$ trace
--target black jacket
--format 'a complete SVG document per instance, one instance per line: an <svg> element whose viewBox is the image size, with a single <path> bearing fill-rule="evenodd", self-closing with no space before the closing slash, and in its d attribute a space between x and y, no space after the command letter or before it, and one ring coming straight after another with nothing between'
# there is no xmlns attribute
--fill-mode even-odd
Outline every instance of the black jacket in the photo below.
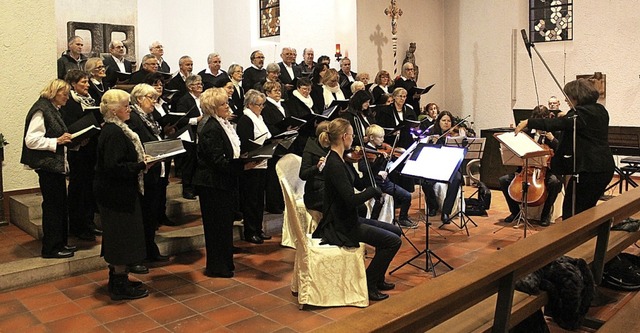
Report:
<svg viewBox="0 0 640 333"><path fill-rule="evenodd" d="M215 119L209 116L205 116L200 123L198 127L197 162L195 174L192 181L194 185L208 187L232 192L238 190L238 177L243 170L243 166L239 159L233 159L233 148L231 142L221 124Z"/></svg>
<svg viewBox="0 0 640 333"><path fill-rule="evenodd" d="M326 156L330 148L323 148L316 137L312 137L307 140L302 156L301 169L300 167L299 176L302 180L306 181L304 189L304 194L303 198L305 206L309 209L316 210L322 212L323 210L324 194L324 174L319 170L317 165L320 159L321 158Z"/></svg>
<svg viewBox="0 0 640 333"><path fill-rule="evenodd" d="M608 136L609 116L607 110L601 105L596 103L587 105L576 106L576 111L572 110L568 112L566 117L543 119L528 119L528 128L550 131L562 131L563 133L559 141L557 149L551 163L551 169L555 174L562 175L571 174L573 161L571 157L573 153L573 119L568 118L577 113L578 117L576 121L577 128L576 139L576 168L578 173L585 172L613 172L615 164L608 142Z"/></svg>
<svg viewBox="0 0 640 333"><path fill-rule="evenodd" d="M376 118L377 124L384 128L396 128L396 120L400 120L394 104L390 105L382 108L376 113ZM396 147L408 148L412 144L414 140L408 128L405 128L400 131L400 136ZM417 116L411 106L405 105L403 108L403 119L412 120L417 120ZM391 136L384 137L386 143L393 144L395 137Z"/></svg>
<svg viewBox="0 0 640 333"><path fill-rule="evenodd" d="M357 173L351 164L345 163L335 151L330 151L323 171L325 175L324 190L323 217L314 233L314 237L322 237L322 243L326 243L334 245L352 247L359 247L359 242L353 238L353 228L359 225L359 223L357 207L378 194L378 190L372 187L368 187L362 192L358 193L354 193L354 187L363 190L365 185L364 179L356 177Z"/></svg>

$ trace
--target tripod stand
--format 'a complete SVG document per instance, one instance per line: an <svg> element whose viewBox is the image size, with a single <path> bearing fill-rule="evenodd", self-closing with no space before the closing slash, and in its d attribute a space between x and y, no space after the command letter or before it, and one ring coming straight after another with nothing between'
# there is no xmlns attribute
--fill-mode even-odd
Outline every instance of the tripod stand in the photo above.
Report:
<svg viewBox="0 0 640 333"><path fill-rule="evenodd" d="M482 138L461 138L451 137L446 139L446 145L449 146L462 148L466 148L464 159L468 160L477 159L481 159L483 154L485 142L486 139ZM449 221L460 229L465 229L467 236L469 236L468 223L470 222L477 227L477 225L469 215L467 215L464 209L464 184L462 181L463 175L460 167L458 171L460 175L459 194L459 198L458 211L450 217L447 221L443 221L442 228ZM455 217L459 217L459 223L457 224L453 221Z"/></svg>
<svg viewBox="0 0 640 333"><path fill-rule="evenodd" d="M442 146L432 146L424 144L417 144L417 147L410 158L406 160L404 167L401 173L404 175L439 182L449 182L454 172L459 168L467 149ZM426 215L425 237L426 235L425 249L421 251L401 265L390 272L390 274L407 265L413 266L426 272L431 271L434 277L436 276L435 267L437 264L442 263L450 269L454 269L441 258L434 253L429 247L429 234L430 224L427 213ZM426 260L424 268L413 263L413 261L423 255L426 255ZM439 161L438 166L425 167L431 162L435 160ZM434 256L437 260L434 264L433 260Z"/></svg>

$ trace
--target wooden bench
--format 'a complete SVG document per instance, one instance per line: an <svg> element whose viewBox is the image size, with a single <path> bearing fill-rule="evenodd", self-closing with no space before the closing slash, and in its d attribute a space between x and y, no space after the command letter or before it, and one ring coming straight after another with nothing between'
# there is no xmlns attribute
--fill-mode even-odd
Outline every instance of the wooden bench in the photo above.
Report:
<svg viewBox="0 0 640 333"><path fill-rule="evenodd" d="M513 287L516 280L540 268L564 254L584 258L591 263L597 280L600 281L604 262L611 258L637 240L638 235L619 231L609 232L612 221L621 221L640 210L640 188L625 193L542 232L521 240L502 250L468 264L435 279L320 328L316 332L384 332L445 331L487 331L504 332L547 303L546 295L531 296L514 291ZM447 320L457 327L447 329Z"/></svg>
<svg viewBox="0 0 640 333"><path fill-rule="evenodd" d="M636 295L630 300L619 310L601 327L596 331L600 333L627 333L640 332L640 322L637 318L640 311L640 293L636 293Z"/></svg>

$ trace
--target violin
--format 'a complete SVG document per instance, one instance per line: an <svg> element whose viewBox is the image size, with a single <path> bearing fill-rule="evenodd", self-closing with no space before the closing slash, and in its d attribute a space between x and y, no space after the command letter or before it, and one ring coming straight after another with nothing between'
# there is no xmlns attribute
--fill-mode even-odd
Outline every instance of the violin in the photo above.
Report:
<svg viewBox="0 0 640 333"><path fill-rule="evenodd" d="M377 152L384 153L389 158L392 156L397 158L401 156L405 151L405 149L401 147L394 147L387 143L382 143L382 145L381 146L376 148Z"/></svg>
<svg viewBox="0 0 640 333"><path fill-rule="evenodd" d="M365 147L363 151L362 146L356 146L344 151L343 158L346 162L351 163L357 163L361 160L366 156L367 161L372 162L377 158L383 155L384 152Z"/></svg>
<svg viewBox="0 0 640 333"><path fill-rule="evenodd" d="M533 207L541 205L545 203L548 193L545 182L547 167L553 154L553 150L547 145L543 144L542 147L551 152L544 164L544 166L531 166L525 169L515 176L508 188L509 196L515 201L521 203L522 201L523 185L528 184L527 195L527 205Z"/></svg>

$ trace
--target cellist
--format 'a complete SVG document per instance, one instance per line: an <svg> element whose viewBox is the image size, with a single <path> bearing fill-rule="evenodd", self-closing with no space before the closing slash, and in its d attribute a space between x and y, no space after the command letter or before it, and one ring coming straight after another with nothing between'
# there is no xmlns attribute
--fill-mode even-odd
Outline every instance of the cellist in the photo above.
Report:
<svg viewBox="0 0 640 333"><path fill-rule="evenodd" d="M551 222L551 210L562 187L562 181L547 167L545 178L545 186L547 193L547 197L544 203L540 218L540 226L549 226ZM503 220L508 223L512 222L518 214L520 210L520 204L509 195L509 187L516 175L522 171L520 167L516 173L510 173L499 178L500 187L505 197L511 214ZM558 141L557 136L562 134L559 132L546 132L533 130L526 132L539 144L546 145L550 148L555 151L558 145ZM533 108L532 118L550 118L554 115L543 105Z"/></svg>

